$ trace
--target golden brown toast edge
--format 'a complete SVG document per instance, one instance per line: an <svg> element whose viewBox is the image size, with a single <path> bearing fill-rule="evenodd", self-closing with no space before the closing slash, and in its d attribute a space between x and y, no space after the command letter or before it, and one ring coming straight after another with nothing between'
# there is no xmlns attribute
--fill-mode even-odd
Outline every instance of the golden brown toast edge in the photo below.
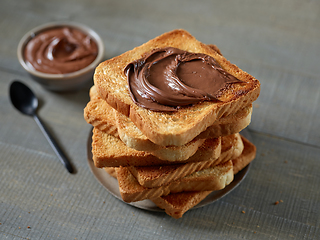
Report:
<svg viewBox="0 0 320 240"><path fill-rule="evenodd" d="M215 166L219 164L230 160L236 158L241 155L244 147L241 137L239 133L228 136L222 137L221 140L221 153L219 158L215 160L204 161L170 165L152 166L139 167L133 166L129 166L128 169L135 178L136 178L140 185L149 188L157 187L168 184L170 182L179 179L192 173L198 171Z"/></svg>
<svg viewBox="0 0 320 240"><path fill-rule="evenodd" d="M195 192L190 192L172 193L166 196L159 197L151 200L158 206L158 207L165 210L166 214L176 219L178 219L182 217L185 212L186 212L198 204L209 195L213 191L193 191Z"/></svg>
<svg viewBox="0 0 320 240"><path fill-rule="evenodd" d="M84 117L87 122L102 131L120 138L126 145L139 151L146 151L163 160L178 161L186 160L195 153L200 145L208 138L210 138L229 135L238 132L247 126L250 122L251 118L252 106L248 106L234 114L220 119L193 140L180 147L174 146L164 146L156 145L144 136L140 130L133 124L129 118L120 113L115 110L98 96L94 85L90 90L90 100L84 110Z"/></svg>
<svg viewBox="0 0 320 240"><path fill-rule="evenodd" d="M186 192L171 194L157 198L151 200L158 206L158 207L164 209L166 213L176 219L181 218L183 214L198 204L209 195L213 191L200 191L198 192ZM255 145L250 142L249 140L242 136L241 136L245 146L242 155L237 158L232 160L233 164L234 174L236 174L248 165L255 158L256 154L256 149Z"/></svg>
<svg viewBox="0 0 320 240"><path fill-rule="evenodd" d="M241 135L242 141L244 145L244 148L242 154L238 157L234 159L232 159L233 164L233 168L234 174L236 174L249 164L249 163L255 159L256 155L256 146L248 140L248 139Z"/></svg>
<svg viewBox="0 0 320 240"><path fill-rule="evenodd" d="M113 136L105 133L96 128L93 129L92 144L92 150L93 160L96 167L101 168L107 167L130 166L145 166L175 164L179 163L194 162L202 161L203 159L212 160L218 159L221 153L221 138L207 139L198 149L196 153L186 160L182 161L176 161L162 160L147 152L142 151L138 151L134 149L127 147L120 139Z"/></svg>
<svg viewBox="0 0 320 240"><path fill-rule="evenodd" d="M122 167L116 168L117 177L119 185L120 194L125 202L132 202L164 196L173 193L187 191L207 191L218 190L222 189L233 181L233 165L231 159L230 161L220 164L211 168L205 169L191 174L178 180L170 182L166 185L159 187L152 188L148 188L141 186L135 178L126 167Z"/></svg>
<svg viewBox="0 0 320 240"><path fill-rule="evenodd" d="M111 127L110 125L117 125L120 137L124 142L139 142L136 144L131 144L127 145L138 150L147 151L140 146L145 145L150 146L150 148L164 148L165 146L156 145L149 140L143 134L134 124L129 118L114 109L102 99L99 96L94 85L90 90L90 100L84 110L84 117L87 122L95 127L99 128L102 131ZM221 118L195 138L198 139L204 139L230 135L239 132L246 127L250 123L252 111L252 103L238 111L234 114ZM137 138L137 140L126 140L123 138ZM112 114L112 109L114 110L114 114ZM133 133L129 133L131 129Z"/></svg>
<svg viewBox="0 0 320 240"><path fill-rule="evenodd" d="M198 204L209 195L213 191L192 191L188 192L172 193L166 196L162 196L157 198L153 198L152 201L160 208L165 210L166 214L176 219L181 218L183 214ZM233 160L233 170L235 174L242 170L246 166L255 158L256 151L256 147L252 143L242 136L241 136L243 141L245 142L245 149L247 149L242 152L248 157L241 156ZM117 178L114 168L105 168L106 171L114 177Z"/></svg>
<svg viewBox="0 0 320 240"><path fill-rule="evenodd" d="M260 85L259 81L229 62L222 56L206 45L198 41L192 36L184 30L176 30L164 34L138 47L119 56L101 63L96 70L94 78L95 84L101 97L107 101L110 105L120 112L131 118L138 128L152 141L160 145L182 145L189 141L202 132L218 118L224 115L231 114L249 104L257 98L260 92ZM130 97L125 76L123 70L126 65L130 62L141 57L144 53L156 48L166 46L170 46L193 52L200 52L205 53L215 58L220 65L227 71L241 80L247 82L242 86L232 87L228 90L230 94L224 94L228 98L226 102L220 103L213 103L203 102L189 108L184 108L172 114L153 112L149 110L141 108L134 104ZM165 129L161 126L157 127L155 121L160 118L162 120L167 119L169 125L179 119L184 118L184 128L178 127L174 131ZM109 82L117 82L120 93L116 93L107 88L104 83ZM191 112L200 111L196 116L188 117ZM111 71L114 76L109 76ZM224 100L225 96L220 98ZM115 85L110 84L115 88Z"/></svg>

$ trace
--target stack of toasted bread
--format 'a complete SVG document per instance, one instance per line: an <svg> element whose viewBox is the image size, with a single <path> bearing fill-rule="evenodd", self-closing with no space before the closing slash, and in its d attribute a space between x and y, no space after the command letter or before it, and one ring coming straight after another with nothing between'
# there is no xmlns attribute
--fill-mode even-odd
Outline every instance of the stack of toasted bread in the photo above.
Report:
<svg viewBox="0 0 320 240"><path fill-rule="evenodd" d="M238 133L248 126L251 120L252 102L256 100L260 91L260 85L259 81L226 60L214 45L206 45L198 41L185 30L175 30L164 34L130 51L102 63L97 67L94 77L94 85L90 91L90 100L84 111L84 119L93 126L92 149L93 160L96 167L103 168L110 174L118 179L120 193L125 202L131 202L149 199L171 216L178 219L188 210L197 204L213 191L223 189L233 181L234 175L246 166L254 159L256 151L255 146ZM152 111L139 106L132 101L128 88L127 78L124 72L125 67L131 62L139 58L151 50L168 46L195 53L204 53L214 58L224 70L238 78L243 82L227 89L219 98L219 102L205 101L171 112Z"/></svg>

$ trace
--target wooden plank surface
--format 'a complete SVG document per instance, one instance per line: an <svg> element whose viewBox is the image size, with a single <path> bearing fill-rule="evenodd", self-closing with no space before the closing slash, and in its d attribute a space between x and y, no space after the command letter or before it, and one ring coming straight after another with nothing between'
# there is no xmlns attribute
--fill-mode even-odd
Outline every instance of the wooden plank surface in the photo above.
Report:
<svg viewBox="0 0 320 240"><path fill-rule="evenodd" d="M0 6L0 80L0 239L318 239L320 235L320 194L318 190L320 162L320 67L320 1L237 1L233 0L221 1L144 1L54 0L2 0ZM162 213L150 212L130 206L116 199L99 184L88 167L86 145L90 127L83 119L83 109L88 101L88 88L75 93L55 93L44 90L29 77L19 64L16 55L16 50L19 40L28 30L41 24L59 20L75 21L88 25L100 33L105 45L105 60L135 47L164 32L177 28L184 28L202 42L217 44L226 58L261 81L261 95L255 104L250 131L253 141L257 147L257 156L245 181L236 189L222 199L208 206L187 212L182 219L176 220ZM11 106L8 96L9 83L15 79L20 79L30 86L41 100L39 114L62 146L77 170L76 174L70 175L61 165L33 120L20 114Z"/></svg>

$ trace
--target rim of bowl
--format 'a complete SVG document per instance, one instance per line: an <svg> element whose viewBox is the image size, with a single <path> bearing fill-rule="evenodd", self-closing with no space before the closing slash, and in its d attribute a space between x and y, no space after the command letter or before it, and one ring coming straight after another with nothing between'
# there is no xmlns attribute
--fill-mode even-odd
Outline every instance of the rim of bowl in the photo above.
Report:
<svg viewBox="0 0 320 240"><path fill-rule="evenodd" d="M85 25L80 23L70 22L62 22L52 22L40 25L32 29L25 34L21 39L18 45L17 51L18 59L23 68L28 72L33 75L40 78L60 80L68 78L72 78L86 73L90 71L96 67L102 60L104 53L104 45L102 40L98 33L93 30ZM45 30L58 27L62 27L67 26L71 27L76 28L92 37L96 43L98 47L98 53L94 61L84 68L74 72L62 74L53 74L40 72L36 70L29 67L28 66L25 61L23 52L24 48L29 41L33 37L39 33Z"/></svg>

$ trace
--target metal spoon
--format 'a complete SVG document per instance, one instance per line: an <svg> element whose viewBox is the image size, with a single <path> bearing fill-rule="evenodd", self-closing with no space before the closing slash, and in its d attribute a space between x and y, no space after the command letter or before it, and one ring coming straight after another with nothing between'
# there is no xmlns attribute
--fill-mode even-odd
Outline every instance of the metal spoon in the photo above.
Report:
<svg viewBox="0 0 320 240"><path fill-rule="evenodd" d="M10 86L10 98L13 105L17 109L22 113L27 115L33 117L53 149L61 162L70 173L74 172L71 164L56 142L48 131L44 124L39 118L37 114L38 103L38 99L29 87L22 83L18 81L13 81Z"/></svg>

